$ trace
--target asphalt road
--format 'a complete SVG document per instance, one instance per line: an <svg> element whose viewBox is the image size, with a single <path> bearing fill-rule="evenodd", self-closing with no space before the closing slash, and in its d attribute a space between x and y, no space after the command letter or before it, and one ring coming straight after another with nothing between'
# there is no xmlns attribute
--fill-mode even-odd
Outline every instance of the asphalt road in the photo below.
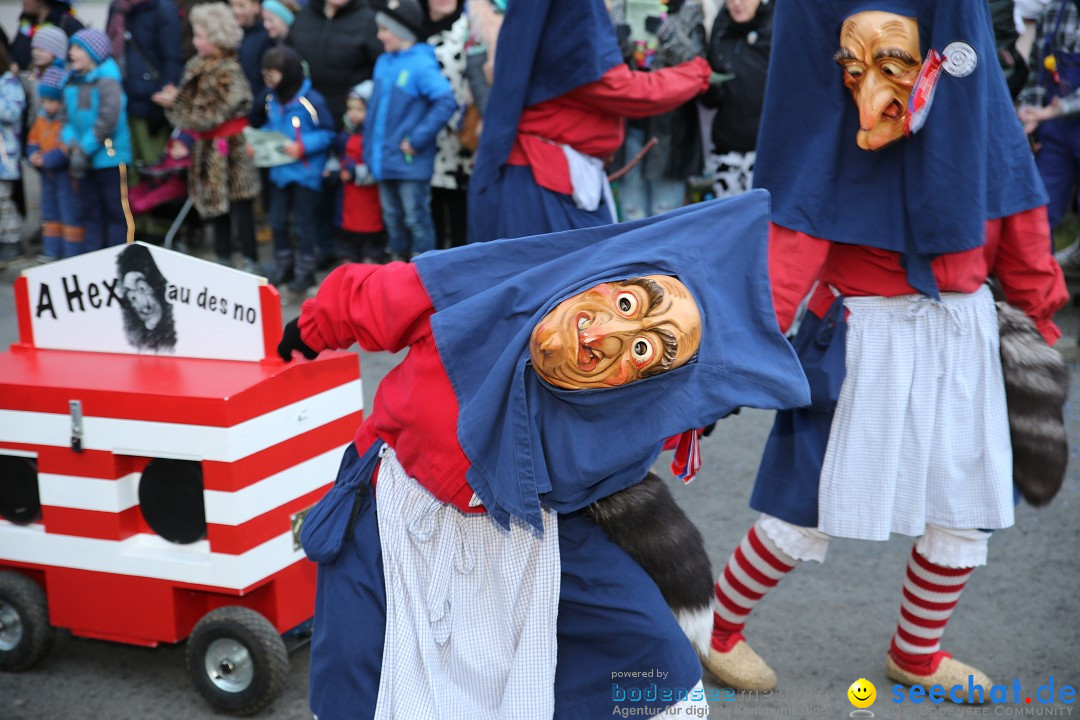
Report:
<svg viewBox="0 0 1080 720"><path fill-rule="evenodd" d="M850 683L864 677L876 685L879 698L872 709L877 718L982 714L988 717L1080 714L1075 704L1040 704L1037 689L1052 682L1058 694L1065 685L1080 686L1080 378L1080 367L1073 365L1068 422L1074 447L1066 484L1050 508L1019 507L1016 526L992 538L990 565L975 572L945 635L945 648L1010 687L1009 703L978 708L892 702L892 685L884 676L884 656L897 619L901 583L911 540L900 536L886 543L831 542L828 563L798 568L757 607L747 631L749 642L774 666L781 683L772 695L735 694L706 680L706 687L718 700L711 702L711 717L842 718L853 709L845 694ZM62 630L50 655L40 666L20 674L0 674L0 720L189 720L224 717L201 700L184 674L184 644L148 649L74 638ZM746 505L772 413L747 410L724 421L703 444L704 471L689 487L674 487L676 497L705 535L714 570L722 565L756 516ZM258 717L266 720L307 719L308 649L295 651L283 696ZM10 271L0 281L0 348L16 339ZM361 355L367 407L378 380L392 367L396 357ZM1076 328L1076 310L1069 308L1062 317L1063 327ZM296 304L283 308L286 321L298 313ZM1020 703L1013 703L1012 687L1020 681Z"/></svg>

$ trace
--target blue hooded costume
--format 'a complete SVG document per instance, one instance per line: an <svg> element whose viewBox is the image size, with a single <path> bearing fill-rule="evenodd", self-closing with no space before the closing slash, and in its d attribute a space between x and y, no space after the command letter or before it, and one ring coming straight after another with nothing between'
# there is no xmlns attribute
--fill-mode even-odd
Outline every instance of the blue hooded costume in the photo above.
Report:
<svg viewBox="0 0 1080 720"><path fill-rule="evenodd" d="M708 424L742 405L770 408L800 406L810 399L796 356L776 326L766 271L767 194L758 190L739 198L698 205L642 221L476 245L420 256L415 265L434 309L430 329L458 403L457 439L471 464L466 479L495 522L508 527L512 522L542 530L541 505L557 510L562 574L558 621L558 661L554 689L556 717L598 717L612 714L611 671L665 667L671 687L690 689L701 677L697 657L649 576L580 509L641 480L659 455L664 438ZM384 635L386 606L375 504L368 489L382 441L367 449L348 448L335 486L304 522L303 543L308 556L320 563L312 657L311 707L321 719L369 717L375 706ZM533 326L557 303L596 284L650 274L677 275L698 302L703 325L698 353L682 367L622 386L569 392L549 385L530 368L528 343Z"/></svg>
<svg viewBox="0 0 1080 720"><path fill-rule="evenodd" d="M895 251L904 254L909 285L932 297L939 295L929 264L935 256L980 247L985 243L985 221L1045 205L1048 201L999 67L990 16L985 2L918 0L777 0L772 57L757 151L754 185L769 190L773 198L772 219L776 224L827 240ZM855 144L859 113L842 81L842 71L832 57L839 47L841 23L849 16L872 9L918 19L921 51L941 51L958 39L973 47L979 60L971 75L956 78L942 71L926 125L915 134L870 153Z"/></svg>
<svg viewBox="0 0 1080 720"><path fill-rule="evenodd" d="M980 0L823 0L807 3L778 0L771 62L754 181L773 195L772 222L821 239L899 252L910 285L932 299L940 296L930 262L938 255L976 249L985 243L986 221L1045 205L1046 196L998 64L989 10ZM940 51L958 39L973 47L978 61L972 74L959 78L942 71L925 125L917 132L873 152L857 147L858 111L833 56L839 46L841 24L849 15L875 9L918 19L920 51ZM803 527L817 527L819 477L830 434L836 398L845 379L843 306L839 301L823 320L808 312L795 341L816 398L811 408L779 412L761 464L750 507Z"/></svg>

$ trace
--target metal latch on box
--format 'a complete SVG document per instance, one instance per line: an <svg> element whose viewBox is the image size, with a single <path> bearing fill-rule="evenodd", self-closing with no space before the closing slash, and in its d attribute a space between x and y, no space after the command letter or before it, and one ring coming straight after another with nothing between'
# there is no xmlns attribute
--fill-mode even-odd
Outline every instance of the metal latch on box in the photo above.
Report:
<svg viewBox="0 0 1080 720"><path fill-rule="evenodd" d="M73 451L82 453L83 427L83 417L81 400L69 400L69 411L71 419L71 435L70 444Z"/></svg>

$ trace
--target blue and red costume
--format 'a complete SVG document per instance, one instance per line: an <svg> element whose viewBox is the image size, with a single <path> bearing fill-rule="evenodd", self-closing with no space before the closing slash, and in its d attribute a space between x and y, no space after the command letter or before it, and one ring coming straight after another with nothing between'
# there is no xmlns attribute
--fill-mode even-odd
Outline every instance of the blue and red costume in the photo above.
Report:
<svg viewBox="0 0 1080 720"><path fill-rule="evenodd" d="M554 687L554 718L608 717L623 702L612 694L612 673L662 668L669 688L690 690L701 677L697 656L651 578L582 511L589 504L640 481L659 454L663 439L712 422L738 406L791 407L807 402L806 385L794 355L773 320L766 273L766 194L752 193L740 198L695 206L643 221L463 247L422 256L411 264L345 265L326 278L316 298L305 303L298 325L301 339L314 352L357 344L369 351L409 352L381 382L371 410L344 457L335 487L304 521L304 550L319 566L310 691L312 710L322 719L371 717L376 707L387 625L387 601L373 485L383 444L390 446L407 474L441 502L469 514L484 513L504 528L515 518L539 529L542 506L558 512L558 541L561 566ZM653 271L680 277L699 303L704 324L699 352L687 365L633 384L599 391L567 391L548 385L530 368L527 341L532 328L554 305L584 288ZM655 714L674 699L647 699L632 704ZM719 242L709 229L727 227L733 242ZM728 282L716 283L717 268L730 268Z"/></svg>
<svg viewBox="0 0 1080 720"><path fill-rule="evenodd" d="M711 70L703 58L651 73L631 71L623 62L607 10L601 0L544 0L510 5L503 24L492 90L470 187L469 242L516 237L614 222L608 207L602 203L592 211L575 205L570 169L563 145L589 158L605 161L623 145L626 118L639 118L674 110L707 89Z"/></svg>

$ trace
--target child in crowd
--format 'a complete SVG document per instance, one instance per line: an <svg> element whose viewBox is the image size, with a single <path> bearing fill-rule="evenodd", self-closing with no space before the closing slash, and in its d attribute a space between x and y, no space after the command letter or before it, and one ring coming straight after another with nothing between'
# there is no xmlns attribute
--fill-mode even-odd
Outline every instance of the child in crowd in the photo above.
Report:
<svg viewBox="0 0 1080 720"><path fill-rule="evenodd" d="M435 234L431 212L430 187L436 151L436 135L458 108L451 87L442 74L431 45L418 42L424 15L417 0L399 0L394 7L387 6L377 11L378 37L386 50L376 61L373 77L374 88L365 126L364 160L378 184L384 222L388 234L391 259L404 260L434 248Z"/></svg>
<svg viewBox="0 0 1080 720"><path fill-rule="evenodd" d="M62 96L68 73L56 67L49 67L40 78L38 89L41 107L28 135L26 152L29 162L39 170L41 178L41 202L42 260L49 261L78 254L83 246L83 231L78 220L78 206L68 169L68 159L61 148L60 137L64 124Z"/></svg>
<svg viewBox="0 0 1080 720"><path fill-rule="evenodd" d="M269 49L262 59L262 79L268 89L265 129L282 133L294 139L283 149L295 162L269 168L270 185L269 216L274 242L275 267L270 279L275 285L289 280L288 290L299 295L314 285L316 225L314 216L322 183L322 173L334 135L332 117L323 97L311 88L309 79L305 78L300 56L292 49L282 45ZM299 243L298 252L293 249L290 237L288 218L290 212Z"/></svg>
<svg viewBox="0 0 1080 720"><path fill-rule="evenodd" d="M84 28L71 37L69 56L70 77L64 89L65 124L61 133L61 141L67 152L70 176L76 182L79 208L79 224L83 229L82 247L75 241L71 254L122 244L132 238L133 226L127 203L126 170L132 159L131 143L126 110L127 103L119 67L111 57L111 44L104 32Z"/></svg>
<svg viewBox="0 0 1080 720"><path fill-rule="evenodd" d="M259 193L259 178L242 136L253 100L250 88L235 54L244 35L228 6L221 2L196 5L190 13L196 55L186 65L180 88L169 85L154 96L154 101L166 108L166 117L173 126L186 130L196 138L192 148L192 160L188 181L195 208L203 219L213 219L216 262L230 266L232 247L232 221L236 221L243 260L240 268L249 272L258 272L252 201Z"/></svg>
<svg viewBox="0 0 1080 720"><path fill-rule="evenodd" d="M21 220L15 202L16 189L20 178L20 167L23 115L26 109L27 98L20 80L10 69L11 63L6 46L0 42L0 262L12 261L21 254L20 236Z"/></svg>
<svg viewBox="0 0 1080 720"><path fill-rule="evenodd" d="M338 137L336 147L341 166L340 170L341 190L338 195L336 216L341 244L346 251L346 257L368 263L380 263L383 259L385 243L379 193L375 180L363 159L364 146L363 133L367 107L373 87L372 81L365 81L352 88L347 97L346 112L343 118L343 130Z"/></svg>
<svg viewBox="0 0 1080 720"><path fill-rule="evenodd" d="M237 22L244 34L238 52L238 59L253 94L254 104L248 116L249 122L253 127L260 127L263 123L264 100L267 90L262 81L260 62L264 54L273 44L263 24L261 13L261 4L259 0L228 0L230 7Z"/></svg>
<svg viewBox="0 0 1080 720"><path fill-rule="evenodd" d="M68 52L68 36L58 27L47 25L39 28L35 33L31 41L32 73L35 79L40 79L47 68L55 66L60 69L64 68Z"/></svg>
<svg viewBox="0 0 1080 720"><path fill-rule="evenodd" d="M271 41L277 44L283 44L295 19L295 9L281 0L264 0L261 13L263 25Z"/></svg>
<svg viewBox="0 0 1080 720"><path fill-rule="evenodd" d="M52 25L43 25L38 27L30 41L31 65L20 72L20 77L23 81L24 90L27 94L27 118L29 123L33 123L40 109L37 86L46 70L51 67L64 71L66 67L69 43L68 36L62 29Z"/></svg>

